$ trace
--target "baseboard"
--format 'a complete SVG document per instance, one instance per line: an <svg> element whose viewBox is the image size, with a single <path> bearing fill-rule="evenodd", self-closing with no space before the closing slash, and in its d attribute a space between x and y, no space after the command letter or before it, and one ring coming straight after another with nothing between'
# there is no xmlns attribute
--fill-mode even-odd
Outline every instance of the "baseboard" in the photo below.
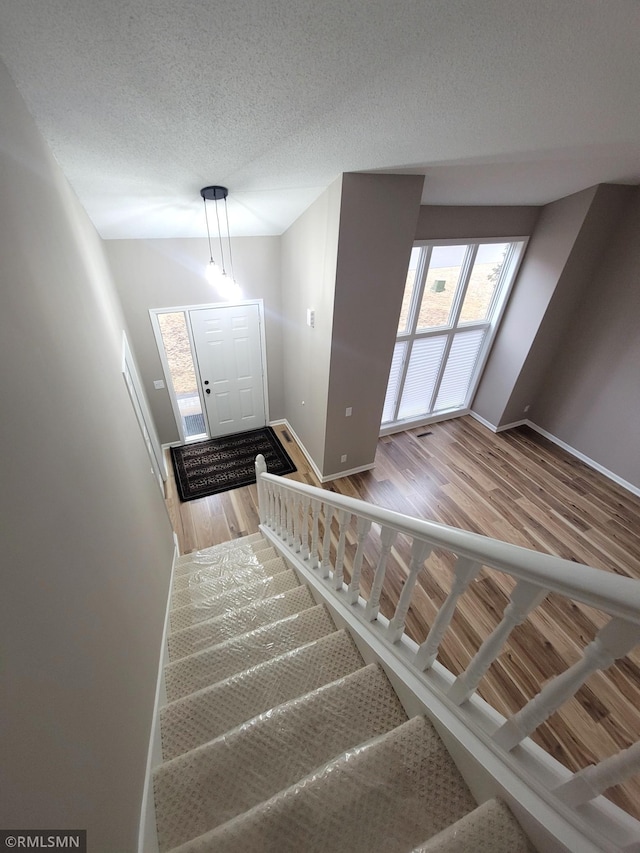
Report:
<svg viewBox="0 0 640 853"><path fill-rule="evenodd" d="M141 813L138 842L138 853L158 853L158 847L155 810L152 779L153 770L162 762L162 750L160 726L160 710L166 703L166 694L164 676L165 665L168 661L168 645L167 641L169 624L171 598L176 562L179 555L179 548L177 536L174 532L174 550L169 582L169 587L163 631L151 729L141 807Z"/></svg>
<svg viewBox="0 0 640 853"><path fill-rule="evenodd" d="M499 433L506 430L515 428L524 425L529 425L529 421L525 419L498 426L494 425L473 411L470 411L468 414L494 433L498 434Z"/></svg>
<svg viewBox="0 0 640 853"><path fill-rule="evenodd" d="M640 488L631 483L603 466L557 437L531 421L524 422L532 429L547 439L617 484L626 490L639 497L640 497Z"/></svg>
<svg viewBox="0 0 640 853"><path fill-rule="evenodd" d="M365 471L375 468L375 462L329 475L322 474L301 440L287 419L283 419L269 422L269 426L282 425L289 431L303 453L319 482L322 484Z"/></svg>
<svg viewBox="0 0 640 853"><path fill-rule="evenodd" d="M375 467L375 463L369 463L369 464L350 469L333 474L322 477L321 482L324 483L332 481L366 471L371 470Z"/></svg>

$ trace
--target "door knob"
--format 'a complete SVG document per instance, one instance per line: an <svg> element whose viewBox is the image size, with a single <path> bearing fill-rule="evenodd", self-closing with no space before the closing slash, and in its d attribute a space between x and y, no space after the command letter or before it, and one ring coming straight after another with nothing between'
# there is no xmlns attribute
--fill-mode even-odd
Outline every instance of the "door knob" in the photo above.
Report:
<svg viewBox="0 0 640 853"><path fill-rule="evenodd" d="M206 394L210 394L211 393L211 389L207 388L208 389L205 389Z"/></svg>

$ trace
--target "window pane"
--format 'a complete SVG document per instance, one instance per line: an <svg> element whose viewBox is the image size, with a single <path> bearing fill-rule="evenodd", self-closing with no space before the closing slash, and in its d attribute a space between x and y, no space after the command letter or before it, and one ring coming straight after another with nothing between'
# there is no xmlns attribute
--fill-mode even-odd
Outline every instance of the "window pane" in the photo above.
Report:
<svg viewBox="0 0 640 853"><path fill-rule="evenodd" d="M490 305L499 280L502 269L510 244L506 243L499 243L495 244L487 244L479 246L463 305L459 322L479 321L487 319Z"/></svg>
<svg viewBox="0 0 640 853"><path fill-rule="evenodd" d="M419 313L418 329L424 329L448 325L455 293L459 281L461 269L467 250L467 245L457 245L455 246L435 246L432 251L422 302Z"/></svg>
<svg viewBox="0 0 640 853"><path fill-rule="evenodd" d="M382 419L382 424L390 422L394 419L395 409L404 359L407 345L406 341L395 344L386 395Z"/></svg>
<svg viewBox="0 0 640 853"><path fill-rule="evenodd" d="M184 312L162 313L157 315L170 372L171 378L182 420L185 437L206 436L207 432L202 411L202 407L196 381L195 372Z"/></svg>
<svg viewBox="0 0 640 853"><path fill-rule="evenodd" d="M409 316L412 298L415 286L415 281L418 263L421 251L420 247L414 247L411 253L408 270L398 328L398 334L402 334L408 331Z"/></svg>
<svg viewBox="0 0 640 853"><path fill-rule="evenodd" d="M456 408L461 408L465 403L469 387L475 368L480 350L488 329L484 328L457 333L454 337L435 405L435 411Z"/></svg>
<svg viewBox="0 0 640 853"><path fill-rule="evenodd" d="M398 417L401 420L422 415L428 414L433 391L439 370L446 337L442 336L419 339L414 342L402 396L402 400Z"/></svg>

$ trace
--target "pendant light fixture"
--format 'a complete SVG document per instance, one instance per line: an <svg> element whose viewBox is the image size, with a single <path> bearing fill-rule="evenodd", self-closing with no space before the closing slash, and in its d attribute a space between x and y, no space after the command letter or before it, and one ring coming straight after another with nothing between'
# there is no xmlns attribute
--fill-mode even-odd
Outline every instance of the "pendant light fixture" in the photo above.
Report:
<svg viewBox="0 0 640 853"><path fill-rule="evenodd" d="M234 278L227 204L228 189L224 186L212 185L201 189L200 192L204 205L210 259L205 270L205 276L210 283L226 301L230 301L241 298L241 292ZM207 206L207 201L214 201L218 240L220 248L221 262L220 266L215 262L213 256ZM219 201L224 201L224 211L226 223L227 241L227 260L225 263L225 252L220 225L220 218L218 206Z"/></svg>

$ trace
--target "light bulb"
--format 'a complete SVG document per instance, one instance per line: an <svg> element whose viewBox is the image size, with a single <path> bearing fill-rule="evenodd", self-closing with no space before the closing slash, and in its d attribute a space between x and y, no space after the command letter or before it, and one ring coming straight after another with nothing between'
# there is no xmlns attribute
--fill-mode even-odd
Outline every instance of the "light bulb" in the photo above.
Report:
<svg viewBox="0 0 640 853"><path fill-rule="evenodd" d="M215 287L219 287L219 282L222 275L220 269L216 263L212 259L207 265L205 269L205 276L209 284Z"/></svg>

